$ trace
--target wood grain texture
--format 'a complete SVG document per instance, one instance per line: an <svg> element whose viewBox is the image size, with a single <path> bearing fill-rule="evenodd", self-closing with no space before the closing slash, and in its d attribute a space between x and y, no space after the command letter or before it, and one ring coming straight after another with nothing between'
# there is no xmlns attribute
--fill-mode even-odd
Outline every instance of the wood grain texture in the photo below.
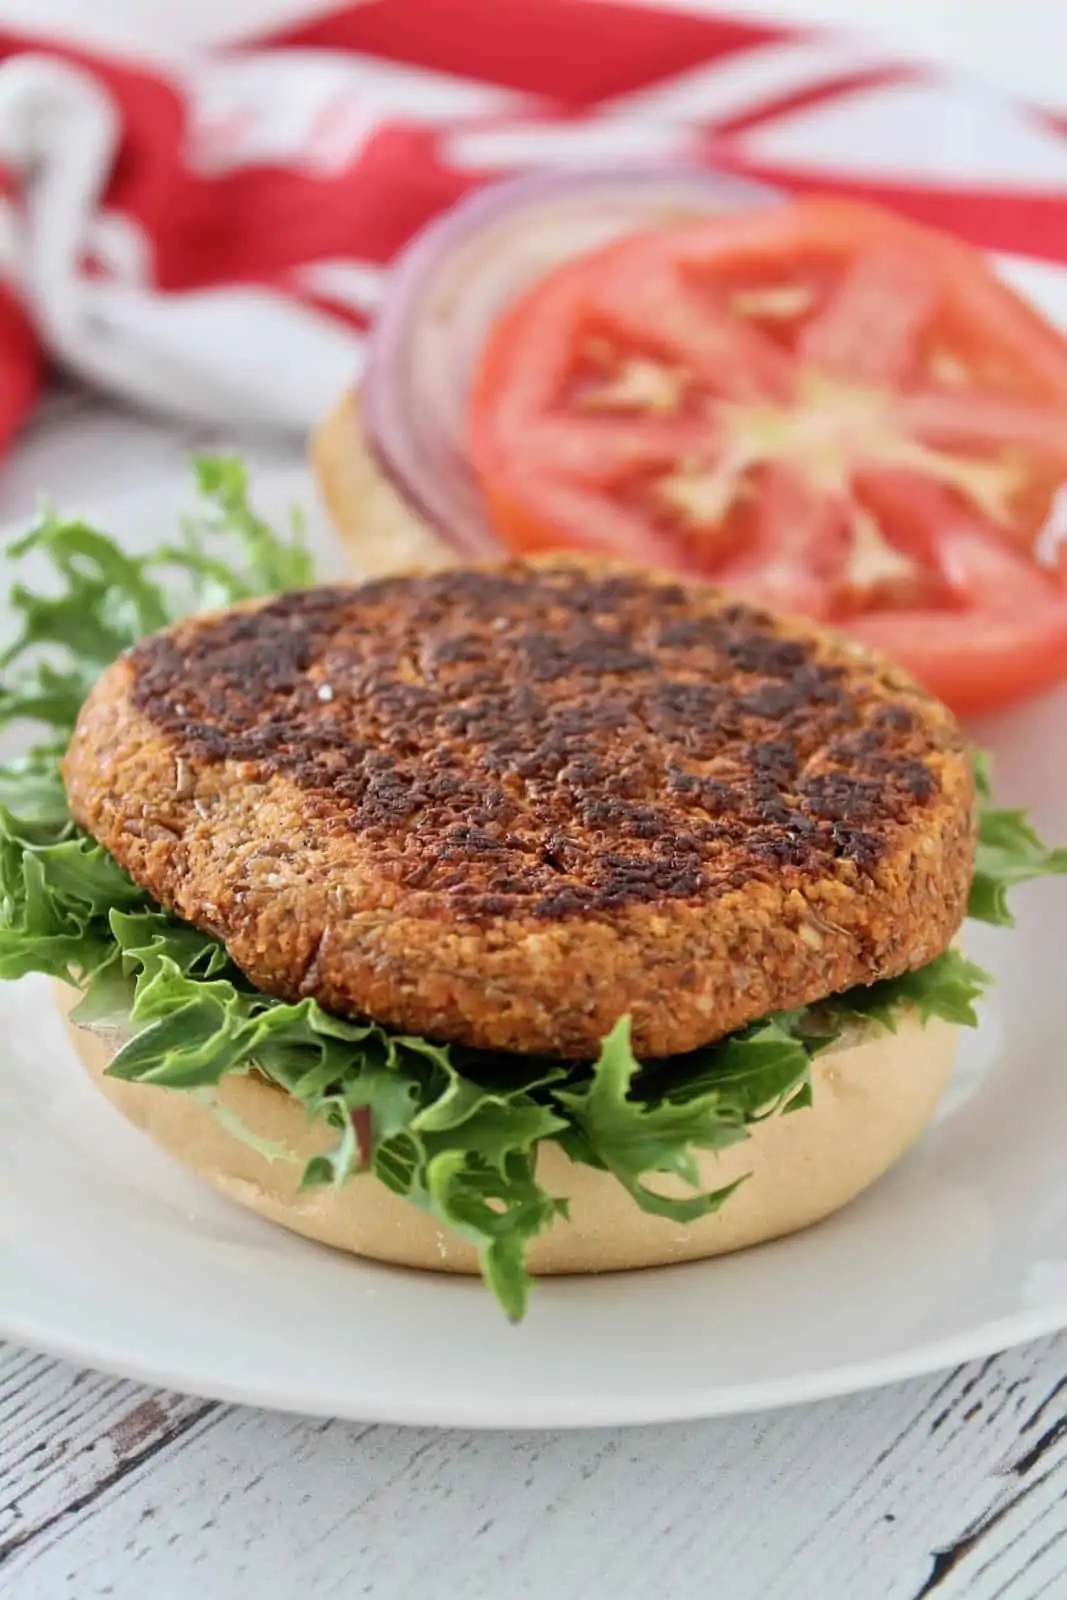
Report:
<svg viewBox="0 0 1067 1600"><path fill-rule="evenodd" d="M747 1418L645 1429L494 1435L312 1421L160 1394L9 1349L0 1356L0 1593L24 1600L179 1600L202 1591L212 1600L282 1600L372 1595L382 1600L530 1596L538 1600L645 1600L649 1594L714 1593L728 1600L942 1600L1067 1594L1067 1335L948 1374L844 1400Z"/></svg>
<svg viewBox="0 0 1067 1600"><path fill-rule="evenodd" d="M58 1365L42 1355L5 1348L0 1358L0 1569L58 1519L73 1515L213 1409L209 1403L177 1395L155 1394L94 1373Z"/></svg>

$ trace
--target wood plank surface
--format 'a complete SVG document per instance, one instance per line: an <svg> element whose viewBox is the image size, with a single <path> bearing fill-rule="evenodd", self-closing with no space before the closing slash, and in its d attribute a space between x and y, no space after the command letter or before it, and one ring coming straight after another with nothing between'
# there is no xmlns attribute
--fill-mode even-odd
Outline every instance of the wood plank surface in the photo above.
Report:
<svg viewBox="0 0 1067 1600"><path fill-rule="evenodd" d="M180 1600L203 1592L212 1600L284 1600L371 1595L384 1600L526 1596L556 1600L640 1600L684 1592L746 1600L917 1600L922 1596L1030 1599L1067 1594L1067 1335L941 1376L775 1414L643 1429L501 1434L444 1432L315 1421L161 1394L8 1348L0 1354L0 1592L22 1600Z"/></svg>

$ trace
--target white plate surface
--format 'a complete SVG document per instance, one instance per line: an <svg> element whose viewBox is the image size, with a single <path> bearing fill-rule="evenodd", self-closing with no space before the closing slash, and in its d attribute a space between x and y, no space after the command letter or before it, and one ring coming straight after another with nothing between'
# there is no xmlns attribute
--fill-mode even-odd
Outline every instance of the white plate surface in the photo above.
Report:
<svg viewBox="0 0 1067 1600"><path fill-rule="evenodd" d="M556 1281L540 1285L525 1325L510 1328L479 1284L357 1262L279 1231L216 1197L124 1123L83 1079L41 980L0 987L0 1334L79 1362L204 1395L319 1414L423 1424L512 1427L611 1424L704 1416L809 1400L922 1373L1067 1326L1067 998L1067 882L1034 885L1016 895L1020 926L1012 934L975 930L968 947L1000 980L980 1031L966 1043L956 1081L934 1127L900 1166L851 1208L803 1235L720 1261L639 1273ZM1032 805L1047 834L1067 840L1067 695L1060 694L977 732L998 752L999 789L1006 800ZM98 518L137 546L156 542L172 528L183 487L124 495ZM258 501L271 513L312 495L305 477L286 470L259 480ZM337 562L317 520L327 570Z"/></svg>

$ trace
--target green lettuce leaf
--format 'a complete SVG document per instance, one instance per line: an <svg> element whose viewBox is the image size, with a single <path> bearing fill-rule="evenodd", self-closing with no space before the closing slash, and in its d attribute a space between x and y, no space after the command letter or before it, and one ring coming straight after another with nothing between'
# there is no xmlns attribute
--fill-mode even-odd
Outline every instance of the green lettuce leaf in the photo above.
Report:
<svg viewBox="0 0 1067 1600"><path fill-rule="evenodd" d="M278 536L251 508L244 465L234 457L208 457L195 462L197 485L204 510L186 523L177 542L141 558L124 553L109 537L80 520L63 520L52 513L6 550L7 559L45 558L57 582L59 593L42 593L16 583L9 597L18 622L12 643L0 653L0 727L19 720L45 724L63 735L69 734L84 698L103 669L139 638L192 611L312 583L314 566L297 522L289 537Z"/></svg>
<svg viewBox="0 0 1067 1600"><path fill-rule="evenodd" d="M198 463L198 485L207 508L174 545L144 558L131 557L85 523L47 518L8 554L47 556L57 581L47 594L17 586L12 599L20 623L0 662L0 726L21 720L45 726L44 740L0 771L0 979L36 972L63 979L83 991L74 1019L126 1038L108 1071L120 1079L192 1094L269 1161L292 1159L292 1153L241 1124L218 1095L230 1075L255 1072L295 1099L321 1133L322 1149L303 1167L304 1186L341 1185L368 1173L478 1250L484 1277L510 1318L523 1316L531 1286L525 1263L531 1242L567 1211L537 1178L537 1149L551 1139L573 1160L611 1174L644 1210L684 1224L725 1204L737 1184L703 1188L696 1153L734 1146L765 1116L797 1112L811 1103L811 1059L859 1027L894 1027L905 1012L973 1026L986 974L954 950L915 972L768 1019L686 1056L644 1063L633 1055L628 1018L620 1019L593 1062L556 1062L451 1047L334 1016L310 999L288 1004L252 989L219 942L161 910L70 819L58 766L81 701L102 669L135 639L187 611L308 583L313 576L302 538L277 536L253 511L239 462L215 458ZM1030 877L1067 870L1067 851L1048 852L1019 813L996 811L980 767L981 837L971 915L1005 923L1007 888Z"/></svg>
<svg viewBox="0 0 1067 1600"><path fill-rule="evenodd" d="M800 1028L829 1025L836 1035L844 1027L863 1019L874 1021L894 1032L901 1015L915 1013L923 1024L937 1017L959 1026L976 1027L978 1023L976 1004L992 980L982 968L953 947L921 968L862 987L849 990L846 994L809 1009L809 1019Z"/></svg>
<svg viewBox="0 0 1067 1600"><path fill-rule="evenodd" d="M605 1039L588 1081L580 1089L556 1090L556 1100L569 1111L585 1145L571 1148L612 1173L644 1210L680 1222L691 1222L719 1208L737 1188L737 1182L702 1193L694 1149L720 1150L746 1137L746 1125L780 1108L809 1080L810 1057L802 1042L771 1021L739 1033L702 1052L674 1061L668 1083L660 1072L658 1091L649 1100L642 1092L654 1081L651 1076L642 1083L642 1066L632 1053L629 1018L623 1018ZM669 1174L695 1193L679 1196L648 1187L642 1180L648 1174Z"/></svg>
<svg viewBox="0 0 1067 1600"><path fill-rule="evenodd" d="M1067 873L1067 848L1049 849L1038 836L1023 811L996 808L992 797L988 757L980 751L975 756L975 774L979 797L979 837L974 878L968 906L968 917L995 925L1012 926L1015 919L1007 906L1007 891L1015 885L1044 876Z"/></svg>

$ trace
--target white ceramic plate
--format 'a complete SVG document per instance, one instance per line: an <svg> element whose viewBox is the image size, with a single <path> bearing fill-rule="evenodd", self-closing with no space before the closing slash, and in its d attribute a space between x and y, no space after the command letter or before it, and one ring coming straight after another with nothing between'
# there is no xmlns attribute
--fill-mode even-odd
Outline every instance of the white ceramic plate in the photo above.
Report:
<svg viewBox="0 0 1067 1600"><path fill-rule="evenodd" d="M471 1426L569 1426L688 1418L814 1399L930 1371L1067 1325L1067 1075L1063 952L1067 949L1067 882L1034 885L1016 896L1020 927L1012 934L975 930L969 946L1000 980L980 1031L966 1043L958 1076L935 1126L900 1167L850 1208L808 1233L717 1262L541 1285L525 1325L510 1328L478 1283L360 1263L272 1228L213 1195L126 1125L84 1081L41 981L0 987L0 1334L82 1363L213 1397L353 1418ZM1067 840L1067 696L1059 695L978 732L997 749L1002 796L1032 806L1046 833ZM124 496L99 519L138 546L167 534L185 491L177 487ZM312 492L303 475L285 471L260 480L259 499L271 514ZM327 567L337 562L317 521Z"/></svg>

